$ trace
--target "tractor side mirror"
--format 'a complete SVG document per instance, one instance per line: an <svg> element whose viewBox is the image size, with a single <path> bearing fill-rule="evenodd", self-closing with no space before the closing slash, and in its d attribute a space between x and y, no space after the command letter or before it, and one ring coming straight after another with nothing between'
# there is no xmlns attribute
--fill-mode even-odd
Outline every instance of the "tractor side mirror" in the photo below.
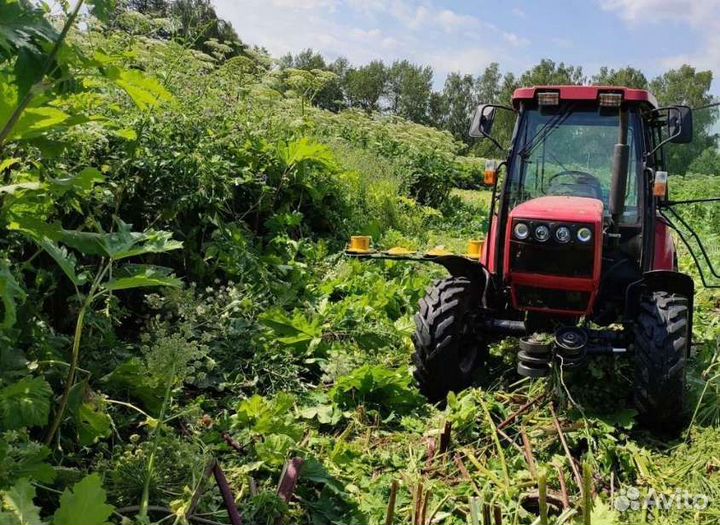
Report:
<svg viewBox="0 0 720 525"><path fill-rule="evenodd" d="M489 137L491 133L496 111L496 107L492 105L480 104L482 105L478 105L472 116L471 124L469 132L470 137L478 138Z"/></svg>
<svg viewBox="0 0 720 525"><path fill-rule="evenodd" d="M677 106L668 109L667 129L670 142L683 144L691 142L693 137L693 118L691 108L687 106Z"/></svg>

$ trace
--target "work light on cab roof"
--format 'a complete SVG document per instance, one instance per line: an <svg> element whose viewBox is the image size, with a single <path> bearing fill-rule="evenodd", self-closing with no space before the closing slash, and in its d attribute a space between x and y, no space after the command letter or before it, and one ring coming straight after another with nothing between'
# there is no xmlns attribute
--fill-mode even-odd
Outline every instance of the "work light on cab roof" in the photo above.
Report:
<svg viewBox="0 0 720 525"><path fill-rule="evenodd" d="M384 252L373 250L370 239L352 240L347 254L365 259L397 259L434 262L445 267L451 275L430 288L416 315L414 373L421 390L432 402L442 402L449 391L459 391L472 383L475 371L486 363L488 345L508 335L518 336L517 371L520 376L543 377L556 367L568 371L584 366L592 357L604 355L630 357L635 363L635 402L646 423L666 427L681 423L683 413L685 361L691 344L694 285L692 277L678 271L672 207L683 203L670 201L664 148L670 143L683 144L692 140L692 111L684 105L659 107L654 96L645 90L614 86L559 86L522 87L515 91L510 105L480 104L470 119L470 136L493 142L504 159L487 161L483 180L492 190L488 224L482 240L470 240L466 253L454 254L441 247L422 253L396 248ZM492 131L497 113L509 112L516 118L512 144L501 144Z"/></svg>

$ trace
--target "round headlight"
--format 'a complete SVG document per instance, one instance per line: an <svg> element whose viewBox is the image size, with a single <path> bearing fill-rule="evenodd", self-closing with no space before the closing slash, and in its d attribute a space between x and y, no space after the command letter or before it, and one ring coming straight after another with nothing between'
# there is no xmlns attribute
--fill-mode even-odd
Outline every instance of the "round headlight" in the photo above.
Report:
<svg viewBox="0 0 720 525"><path fill-rule="evenodd" d="M590 228L586 227L582 227L578 229L577 233L577 237L579 241L585 243L589 242L592 238L592 231Z"/></svg>
<svg viewBox="0 0 720 525"><path fill-rule="evenodd" d="M555 237L558 242L563 243L568 243L571 239L571 232L569 228L565 226L559 226L555 231Z"/></svg>
<svg viewBox="0 0 720 525"><path fill-rule="evenodd" d="M524 240L528 238L530 231L528 225L521 222L516 224L513 231L516 238L520 240Z"/></svg>
<svg viewBox="0 0 720 525"><path fill-rule="evenodd" d="M534 235L535 239L541 242L544 242L548 240L550 236L550 231L547 225L538 225L534 231Z"/></svg>

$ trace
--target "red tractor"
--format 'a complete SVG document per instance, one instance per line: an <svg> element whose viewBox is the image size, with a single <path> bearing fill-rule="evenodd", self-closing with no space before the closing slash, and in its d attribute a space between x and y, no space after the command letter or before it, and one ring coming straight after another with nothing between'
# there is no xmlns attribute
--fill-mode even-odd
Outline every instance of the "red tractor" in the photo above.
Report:
<svg viewBox="0 0 720 525"><path fill-rule="evenodd" d="M434 251L420 257L400 250L376 254L358 238L348 252L363 257L422 259L442 264L451 274L428 291L415 318L415 375L421 391L433 402L444 400L448 391L458 391L470 385L474 371L485 362L489 343L510 335L521 337L516 368L521 376L538 377L548 374L552 366L570 369L584 365L591 356L628 354L635 361L634 396L641 417L652 426L675 426L682 419L685 391L685 369L691 343L694 284L691 277L678 271L677 253L670 231L672 224L660 212L668 201L665 144L692 141L692 111L686 106L660 107L650 92L631 88L587 86L545 86L516 89L511 107L491 104L477 106L469 135L489 140L501 147L491 132L497 111L509 111L517 115L508 159L486 171L486 182L493 185L488 231L482 249L463 256ZM504 168L504 183L497 185L497 174Z"/></svg>

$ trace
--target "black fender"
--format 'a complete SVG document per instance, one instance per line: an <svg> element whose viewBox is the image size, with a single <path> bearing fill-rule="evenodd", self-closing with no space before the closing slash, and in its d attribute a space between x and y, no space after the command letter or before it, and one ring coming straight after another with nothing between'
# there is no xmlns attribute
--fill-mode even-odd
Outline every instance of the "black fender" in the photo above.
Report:
<svg viewBox="0 0 720 525"><path fill-rule="evenodd" d="M641 279L632 283L626 290L625 313L625 322L632 322L636 319L639 312L640 299L643 294L661 291L681 295L687 298L689 315L688 324L688 350L692 344L692 338L694 303L695 283L689 275L677 271L659 270L652 270L644 273Z"/></svg>
<svg viewBox="0 0 720 525"><path fill-rule="evenodd" d="M444 255L440 256L426 256L424 260L438 264L444 267L454 277L465 277L475 282L484 288L488 279L488 272L485 266L477 260L458 255Z"/></svg>

